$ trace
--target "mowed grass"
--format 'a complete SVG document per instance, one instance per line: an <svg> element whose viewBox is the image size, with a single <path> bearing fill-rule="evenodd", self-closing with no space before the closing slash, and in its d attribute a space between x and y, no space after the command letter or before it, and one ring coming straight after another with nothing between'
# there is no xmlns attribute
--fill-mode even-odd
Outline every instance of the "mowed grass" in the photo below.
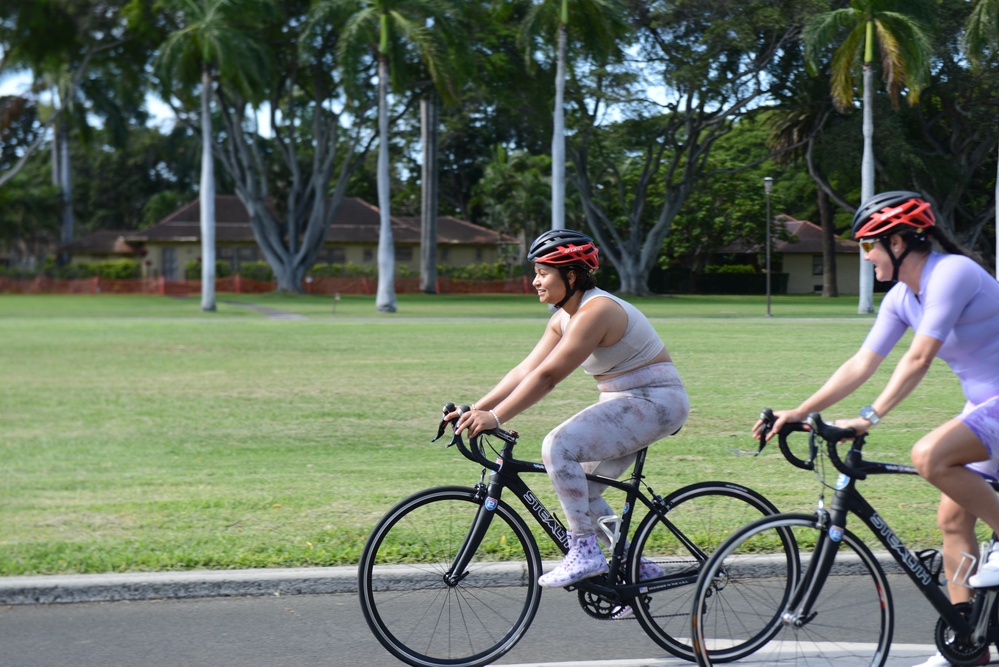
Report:
<svg viewBox="0 0 999 667"><path fill-rule="evenodd" d="M297 297L269 295L219 295L218 313L201 313L197 297L0 295L0 575L354 564L375 521L397 500L426 486L476 483L481 471L441 441L431 444L444 401L473 402L527 353L541 333L548 313L530 295L400 296L397 314L376 314L372 297ZM750 427L763 406L790 407L816 388L861 343L872 318L856 315L856 298L775 297L771 319L760 297L663 297L636 300L666 341L691 395L692 417L678 436L653 446L646 468L649 482L659 494L702 479L732 480L753 486L787 511L813 508L821 488L813 474L791 468L773 446L754 459ZM959 411L964 402L957 380L939 361L919 388L873 435L867 450L872 458L907 463L909 447L920 435ZM935 489L915 477L891 477L864 482L863 490L911 547L938 546ZM578 370L545 400L508 424L522 433L518 456L537 459L546 430L596 399L594 381ZM850 415L878 394L899 354L896 350L871 384L826 416ZM530 480L549 508L561 513L545 475ZM271 319L252 307L295 313L306 319Z"/></svg>

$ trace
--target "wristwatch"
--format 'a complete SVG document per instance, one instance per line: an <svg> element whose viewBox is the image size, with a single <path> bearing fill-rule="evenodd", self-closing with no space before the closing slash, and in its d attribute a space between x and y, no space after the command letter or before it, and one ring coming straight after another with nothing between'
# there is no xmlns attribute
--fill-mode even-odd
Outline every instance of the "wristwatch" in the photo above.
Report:
<svg viewBox="0 0 999 667"><path fill-rule="evenodd" d="M859 412L860 417L869 421L872 429L874 427L882 420L871 405L865 405Z"/></svg>

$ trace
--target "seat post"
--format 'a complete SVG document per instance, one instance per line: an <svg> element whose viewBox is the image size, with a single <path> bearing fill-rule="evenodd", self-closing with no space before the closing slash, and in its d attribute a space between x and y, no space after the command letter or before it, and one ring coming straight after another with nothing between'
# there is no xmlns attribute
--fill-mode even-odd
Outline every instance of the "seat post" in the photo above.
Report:
<svg viewBox="0 0 999 667"><path fill-rule="evenodd" d="M647 447L640 450L636 455L636 459L634 464L631 478L633 482L636 482L642 478L642 473L647 452Z"/></svg>

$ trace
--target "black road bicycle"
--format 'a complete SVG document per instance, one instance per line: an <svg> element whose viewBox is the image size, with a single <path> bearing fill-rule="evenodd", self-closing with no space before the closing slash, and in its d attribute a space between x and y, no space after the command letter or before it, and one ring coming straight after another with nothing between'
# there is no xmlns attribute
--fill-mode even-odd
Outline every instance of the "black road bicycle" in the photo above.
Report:
<svg viewBox="0 0 999 667"><path fill-rule="evenodd" d="M823 483L817 509L814 514L790 513L762 518L737 531L715 550L702 569L696 589L691 621L698 665L705 667L728 661L727 646L741 644L743 637L769 633L773 639L755 654L740 658L743 665L844 665L877 667L886 663L892 639L895 611L889 584L882 565L861 539L846 526L850 513L861 520L940 615L934 634L938 650L954 665L972 665L999 639L996 589L977 590L971 603L950 604L941 580L942 558L935 548L912 553L859 491L857 483L874 474L918 474L913 466L863 460L866 436L823 422L819 414L812 413L805 424L787 424L778 435L779 448L788 461L799 468L815 471ZM803 459L790 450L787 440L790 433L808 431L808 457ZM800 559L772 547L791 530L800 548ZM824 505L826 458L838 474L830 506ZM980 555L966 555L955 579L965 585ZM840 458L838 442L853 440L845 458ZM760 417L772 427L773 413L767 409Z"/></svg>
<svg viewBox="0 0 999 667"><path fill-rule="evenodd" d="M545 474L544 464L513 458L518 433L497 428L466 441L454 433L450 442L469 460L482 466L478 483L470 487L450 486L427 489L402 500L380 520L366 542L358 568L360 604L368 624L382 645L406 664L422 666L479 666L495 661L515 646L531 624L540 603L542 559L535 535L551 540L563 555L569 548L567 529L522 479L529 474ZM689 635L689 611L697 575L708 555L731 531L760 516L776 514L776 507L761 495L741 485L725 482L702 482L683 487L663 497L655 493L642 476L646 452L639 452L631 477L625 481L590 475L588 479L624 492L620 514L598 521L610 545L609 572L565 588L576 593L584 612L597 619L619 618L628 605L646 633L667 652L694 661ZM516 498L539 529L533 533L525 519L503 498L506 490ZM724 651L731 660L756 649L753 641L735 643ZM656 562L664 574L636 582L636 575L647 562ZM796 548L789 534L778 549L790 551ZM454 423L441 420L436 440ZM451 403L443 408L445 416L455 409ZM635 509L644 509L644 514L635 520Z"/></svg>

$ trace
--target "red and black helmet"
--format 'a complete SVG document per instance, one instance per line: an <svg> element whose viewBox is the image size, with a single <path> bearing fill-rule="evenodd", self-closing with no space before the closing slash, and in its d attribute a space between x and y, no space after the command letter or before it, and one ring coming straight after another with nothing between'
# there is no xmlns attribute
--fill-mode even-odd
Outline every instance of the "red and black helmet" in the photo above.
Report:
<svg viewBox="0 0 999 667"><path fill-rule="evenodd" d="M577 231L563 229L548 231L540 235L531 245L527 257L531 262L561 267L579 265L591 270L596 270L599 266L598 257L599 251L594 245L591 238Z"/></svg>
<svg viewBox="0 0 999 667"><path fill-rule="evenodd" d="M930 203L921 197L919 193L908 191L890 191L874 195L860 207L854 215L852 225L854 238L874 238L909 232L920 232L934 225L935 219Z"/></svg>

